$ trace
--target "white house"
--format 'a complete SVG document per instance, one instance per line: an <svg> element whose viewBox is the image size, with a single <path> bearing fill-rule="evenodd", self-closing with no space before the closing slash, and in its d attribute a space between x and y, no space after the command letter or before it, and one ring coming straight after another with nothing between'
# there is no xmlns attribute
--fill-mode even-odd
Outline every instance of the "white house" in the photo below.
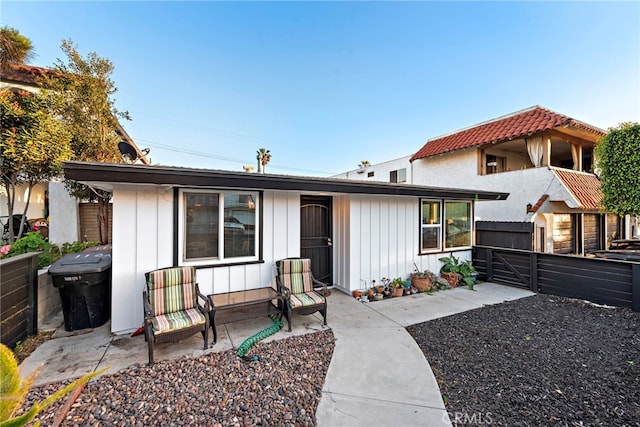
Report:
<svg viewBox="0 0 640 427"><path fill-rule="evenodd" d="M603 130L539 106L529 108L429 140L409 158L409 165L406 174L408 183L424 185L506 192L510 194L508 201L498 204L480 202L476 204L475 220L530 222L535 224L534 242L536 250L559 253L583 253L604 248L615 234L620 237L634 233L630 224L613 215L605 215L600 208L602 197L598 177L591 172L593 165L593 149L599 139L607 133ZM341 175L350 179L372 179L391 180L390 170L397 170L407 166L403 158L368 167L365 174L351 172Z"/></svg>
<svg viewBox="0 0 640 427"><path fill-rule="evenodd" d="M368 286L384 277L407 277L414 269L438 271L441 265L437 258L453 252L464 259L470 259L473 237L473 208L476 200L504 200L508 195L503 192L475 191L327 178L316 178L159 166L69 162L64 164L65 177L96 187L113 191L112 332L125 332L139 328L143 321L142 294L145 272L168 266L193 265L197 267L197 277L202 293L213 294L271 286L274 280L276 260L294 256L311 257L315 276L347 293Z"/></svg>

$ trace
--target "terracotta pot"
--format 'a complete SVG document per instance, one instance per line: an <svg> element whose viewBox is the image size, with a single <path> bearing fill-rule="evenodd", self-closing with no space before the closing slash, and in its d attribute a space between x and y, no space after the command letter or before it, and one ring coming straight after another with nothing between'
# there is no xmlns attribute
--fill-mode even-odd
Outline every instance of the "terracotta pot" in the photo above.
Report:
<svg viewBox="0 0 640 427"><path fill-rule="evenodd" d="M400 287L398 288L392 288L391 290L393 298L394 297L399 297L403 296L404 292L404 288Z"/></svg>
<svg viewBox="0 0 640 427"><path fill-rule="evenodd" d="M359 299L362 295L362 292L358 290L356 290L352 292L353 297L357 299L358 297Z"/></svg>
<svg viewBox="0 0 640 427"><path fill-rule="evenodd" d="M457 273L451 272L444 272L440 275L448 281L451 288L455 288L461 276Z"/></svg>
<svg viewBox="0 0 640 427"><path fill-rule="evenodd" d="M430 277L413 277L412 280L412 285L420 291L420 292L429 291L432 289L432 282Z"/></svg>

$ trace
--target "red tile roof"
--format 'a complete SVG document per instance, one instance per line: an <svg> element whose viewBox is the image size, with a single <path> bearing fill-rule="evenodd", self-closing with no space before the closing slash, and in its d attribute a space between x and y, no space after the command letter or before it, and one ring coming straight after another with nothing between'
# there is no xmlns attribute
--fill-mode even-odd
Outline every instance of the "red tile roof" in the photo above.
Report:
<svg viewBox="0 0 640 427"><path fill-rule="evenodd" d="M539 132L563 126L569 126L590 132L599 137L607 134L603 130L539 106L536 106L491 120L451 134L429 140L422 148L411 157L410 161L416 160L466 148L521 138Z"/></svg>
<svg viewBox="0 0 640 427"><path fill-rule="evenodd" d="M551 169L565 187L573 196L580 206L581 209L593 211L601 209L601 204L603 197L600 180L593 174L565 169L552 167Z"/></svg>
<svg viewBox="0 0 640 427"><path fill-rule="evenodd" d="M536 203L536 204L531 207L527 210L527 213L536 213L544 203L549 197L549 195L547 194L543 194L540 198Z"/></svg>
<svg viewBox="0 0 640 427"><path fill-rule="evenodd" d="M11 65L9 70L0 70L0 79L3 81L8 81L22 83L30 85L37 85L37 81L40 76L54 72L52 70L45 68L27 65Z"/></svg>

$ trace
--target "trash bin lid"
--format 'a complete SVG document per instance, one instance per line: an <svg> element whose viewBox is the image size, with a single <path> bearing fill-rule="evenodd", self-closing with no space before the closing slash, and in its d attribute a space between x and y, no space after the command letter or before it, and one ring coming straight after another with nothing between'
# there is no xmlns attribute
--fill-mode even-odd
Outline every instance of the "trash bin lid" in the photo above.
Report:
<svg viewBox="0 0 640 427"><path fill-rule="evenodd" d="M110 268L112 261L110 253L100 252L83 252L81 253L69 254L54 263L49 269L48 273L51 275L63 275L72 274L95 273L101 272Z"/></svg>

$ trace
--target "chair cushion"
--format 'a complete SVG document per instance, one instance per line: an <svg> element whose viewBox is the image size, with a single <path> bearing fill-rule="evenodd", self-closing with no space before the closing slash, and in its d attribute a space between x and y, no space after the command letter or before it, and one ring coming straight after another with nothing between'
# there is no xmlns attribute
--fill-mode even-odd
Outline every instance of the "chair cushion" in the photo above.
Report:
<svg viewBox="0 0 640 427"><path fill-rule="evenodd" d="M176 268L168 268L154 271L149 273L147 283L149 302L154 311L154 315L159 316L164 314L182 311L197 307L198 303L197 288L195 281L195 268L191 267L178 267Z"/></svg>
<svg viewBox="0 0 640 427"><path fill-rule="evenodd" d="M173 331L205 323L205 318L203 313L197 308L193 308L183 311L173 312L157 316L151 319L154 332L156 335Z"/></svg>
<svg viewBox="0 0 640 427"><path fill-rule="evenodd" d="M325 298L321 295L314 291L302 293L296 294L291 294L290 299L291 307L295 309L299 307L316 305L325 303Z"/></svg>
<svg viewBox="0 0 640 427"><path fill-rule="evenodd" d="M307 292L313 292L313 284L311 270L311 259L285 259L277 262L277 271L283 285L290 289L292 294L301 294Z"/></svg>

